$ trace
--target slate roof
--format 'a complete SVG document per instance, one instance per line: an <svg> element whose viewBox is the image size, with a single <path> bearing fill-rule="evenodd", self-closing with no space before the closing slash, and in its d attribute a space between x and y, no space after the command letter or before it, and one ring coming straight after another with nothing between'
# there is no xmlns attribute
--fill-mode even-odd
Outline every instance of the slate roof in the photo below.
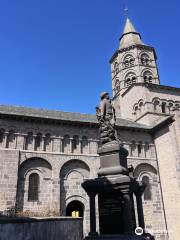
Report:
<svg viewBox="0 0 180 240"><path fill-rule="evenodd" d="M4 115L21 117L26 118L24 117L31 118L37 118L49 120L65 121L72 122L87 123L98 124L97 120L96 115L90 114L85 114L74 112L70 112L58 111L54 110L40 109L25 107L18 106L4 105L0 105L0 115ZM122 127L132 128L145 129L150 129L152 128L146 125L137 123L129 120L118 118L116 122L117 126Z"/></svg>

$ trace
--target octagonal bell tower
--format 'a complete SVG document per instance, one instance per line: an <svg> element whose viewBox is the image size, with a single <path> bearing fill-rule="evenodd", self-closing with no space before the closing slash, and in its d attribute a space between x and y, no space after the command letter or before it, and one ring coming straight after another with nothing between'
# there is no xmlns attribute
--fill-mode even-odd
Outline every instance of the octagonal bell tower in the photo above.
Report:
<svg viewBox="0 0 180 240"><path fill-rule="evenodd" d="M127 18L122 36L120 38L120 42L118 50L114 54L110 60L112 77L112 81L113 99L114 104L118 117L123 117L132 118L134 117L125 116L125 114L122 114L121 108L121 104L124 92L129 88L137 84L141 84L141 85L150 83L155 84L160 84L157 66L156 62L157 58L154 48L143 43L141 37L140 33L136 31L135 27L134 27L129 18ZM140 94L139 92L136 94Z"/></svg>

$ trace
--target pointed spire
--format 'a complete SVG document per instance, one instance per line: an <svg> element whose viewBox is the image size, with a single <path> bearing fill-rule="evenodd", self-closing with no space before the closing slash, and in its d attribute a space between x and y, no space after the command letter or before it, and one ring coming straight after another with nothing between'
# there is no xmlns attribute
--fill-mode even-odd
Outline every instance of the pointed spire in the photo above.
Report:
<svg viewBox="0 0 180 240"><path fill-rule="evenodd" d="M123 34L132 33L133 32L137 33L134 26L133 25L128 17L127 17L124 29Z"/></svg>
<svg viewBox="0 0 180 240"><path fill-rule="evenodd" d="M142 43L140 33L138 33L133 25L130 20L129 17L127 17L123 33L120 39L120 49L133 45L138 44L143 44L143 41Z"/></svg>

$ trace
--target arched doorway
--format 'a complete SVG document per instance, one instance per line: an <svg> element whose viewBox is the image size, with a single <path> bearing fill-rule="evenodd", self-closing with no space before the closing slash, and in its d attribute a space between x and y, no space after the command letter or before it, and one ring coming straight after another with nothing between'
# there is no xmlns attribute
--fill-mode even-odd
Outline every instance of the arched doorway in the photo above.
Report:
<svg viewBox="0 0 180 240"><path fill-rule="evenodd" d="M77 217L83 217L84 215L84 205L79 201L75 200L71 202L67 205L66 210L66 216Z"/></svg>

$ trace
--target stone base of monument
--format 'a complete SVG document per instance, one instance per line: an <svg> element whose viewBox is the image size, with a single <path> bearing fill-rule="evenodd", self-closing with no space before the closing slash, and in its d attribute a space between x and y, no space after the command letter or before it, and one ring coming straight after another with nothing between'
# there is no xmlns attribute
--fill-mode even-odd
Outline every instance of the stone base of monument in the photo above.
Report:
<svg viewBox="0 0 180 240"><path fill-rule="evenodd" d="M93 236L89 236L85 237L85 239L83 240L154 240L154 237L152 235L148 234L144 234L139 236L134 234L128 235L129 234L126 234L122 235L109 235Z"/></svg>
<svg viewBox="0 0 180 240"><path fill-rule="evenodd" d="M133 233L136 227L133 194L137 195L136 196L136 200L138 216L138 225L144 230L144 222L142 204L141 195L144 190L144 186L138 182L130 175L127 166L127 159L128 151L120 145L118 141L113 141L103 145L98 151L100 158L100 168L98 172L98 178L87 180L83 182L82 186L88 194L90 202L90 231L89 236L84 239L91 240L99 240L104 239L108 240L113 239L121 240L140 239L149 239L142 236L138 236ZM99 236L96 231L96 215L95 198L97 194L98 196L99 224L99 229L100 231Z"/></svg>

